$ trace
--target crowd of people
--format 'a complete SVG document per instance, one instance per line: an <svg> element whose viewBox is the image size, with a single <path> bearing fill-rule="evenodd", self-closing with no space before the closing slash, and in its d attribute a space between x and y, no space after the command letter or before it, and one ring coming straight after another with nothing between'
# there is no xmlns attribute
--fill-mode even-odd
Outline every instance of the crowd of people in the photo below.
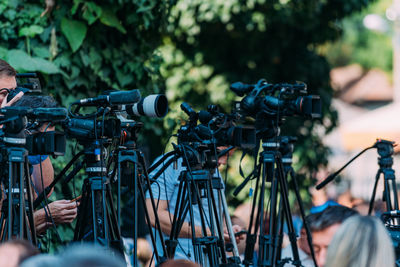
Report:
<svg viewBox="0 0 400 267"><path fill-rule="evenodd" d="M331 206L329 202L321 208L311 210L311 214L306 217L306 221L311 231L312 247L309 246L308 238L304 226L300 229L297 244L302 266L341 267L357 266L364 267L394 266L395 262L394 248L390 236L381 221L374 217L361 215L355 210L335 203ZM0 266L8 267L63 266L127 266L126 262L118 253L89 245L79 246L70 246L57 255L41 254L38 249L28 242L23 240L10 240L0 245ZM167 167L163 172L162 178L152 185L153 198L157 198L157 212L163 234L168 238L172 228L172 219L177 202L181 173L187 170L187 165L183 164L183 158L178 158L176 163ZM194 206L194 225L192 225L188 214L185 219L178 237L174 260L155 263L152 259L151 263L167 267L172 266L199 266L194 261L194 250L191 238L194 232L196 236L210 235L212 229L205 229L201 227L200 210ZM62 199L50 203L40 208L34 212L34 218L37 234L43 233L50 227L66 223L70 223L76 218L78 210L78 202ZM16 71L6 62L0 59L0 99L1 107L13 106L42 107L57 107L52 98L44 96L33 97L18 95L8 102L7 96L9 92L17 87L16 78ZM32 181L35 197L41 194L45 188L54 180L54 171L49 156L29 157L32 168ZM293 251L289 242L285 242L280 256L286 267L297 265L293 261ZM246 229L246 219L237 216L231 218L233 224L232 229L234 233L240 233ZM245 234L236 235L235 241L239 246L239 252L243 257L245 240ZM52 130L51 125L43 124L35 126L37 131L43 131ZM232 151L219 158L218 165L224 164ZM207 199L203 199L202 204L206 214L210 207ZM155 214L150 212L151 225L155 227ZM148 210L151 211L150 194L146 194ZM158 250L162 252L160 238L156 238ZM233 241L226 231L224 237L225 241ZM217 165L214 171L213 175L220 176ZM155 175L162 166L158 167L149 176ZM218 147L219 152L227 147ZM5 200L3 192L1 202ZM257 265L256 258L253 265Z"/></svg>

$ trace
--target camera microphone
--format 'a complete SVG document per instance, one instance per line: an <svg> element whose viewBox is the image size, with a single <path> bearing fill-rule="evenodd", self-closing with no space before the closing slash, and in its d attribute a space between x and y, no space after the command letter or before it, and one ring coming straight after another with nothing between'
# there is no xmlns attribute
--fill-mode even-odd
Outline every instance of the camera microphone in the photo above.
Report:
<svg viewBox="0 0 400 267"><path fill-rule="evenodd" d="M126 91L118 91L110 92L109 94L105 95L101 95L97 97L93 98L88 98L77 101L76 104L83 106L109 105L119 105L136 103L141 100L141 96L139 90L135 89L134 90Z"/></svg>
<svg viewBox="0 0 400 267"><path fill-rule="evenodd" d="M55 122L60 121L64 121L67 117L67 110L64 108L36 108L32 110L32 116L36 118L37 121L51 121Z"/></svg>

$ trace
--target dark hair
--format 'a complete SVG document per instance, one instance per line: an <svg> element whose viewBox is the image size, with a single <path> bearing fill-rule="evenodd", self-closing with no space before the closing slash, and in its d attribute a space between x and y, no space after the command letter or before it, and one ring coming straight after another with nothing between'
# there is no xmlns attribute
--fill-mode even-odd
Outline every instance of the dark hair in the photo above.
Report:
<svg viewBox="0 0 400 267"><path fill-rule="evenodd" d="M18 247L20 252L19 257L19 263L23 262L24 260L33 256L39 254L39 250L35 247L29 242L25 240L20 240L14 239L16 240L11 240L1 244L1 246L13 246Z"/></svg>
<svg viewBox="0 0 400 267"><path fill-rule="evenodd" d="M41 108L54 108L59 107L58 103L54 100L54 98L50 96L34 95L24 95L12 106L20 107Z"/></svg>
<svg viewBox="0 0 400 267"><path fill-rule="evenodd" d="M312 232L317 231L321 231L335 224L341 224L345 220L350 217L358 214L358 212L345 206L336 205L334 206L330 206L321 212L313 214L311 214L306 217L306 220Z"/></svg>
<svg viewBox="0 0 400 267"><path fill-rule="evenodd" d="M0 60L0 77L3 76L16 76L17 73L15 69L5 61L1 59Z"/></svg>

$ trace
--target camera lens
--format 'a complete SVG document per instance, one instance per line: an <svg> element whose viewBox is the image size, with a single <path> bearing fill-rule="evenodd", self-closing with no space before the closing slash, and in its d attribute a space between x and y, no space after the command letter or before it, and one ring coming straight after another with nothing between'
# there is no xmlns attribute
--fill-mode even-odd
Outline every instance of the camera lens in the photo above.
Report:
<svg viewBox="0 0 400 267"><path fill-rule="evenodd" d="M141 99L138 103L136 103L133 105L126 105L125 110L126 108L126 112L130 115L138 116L159 117L164 117L166 114L168 110L168 103L167 99L165 95L160 95L154 94Z"/></svg>

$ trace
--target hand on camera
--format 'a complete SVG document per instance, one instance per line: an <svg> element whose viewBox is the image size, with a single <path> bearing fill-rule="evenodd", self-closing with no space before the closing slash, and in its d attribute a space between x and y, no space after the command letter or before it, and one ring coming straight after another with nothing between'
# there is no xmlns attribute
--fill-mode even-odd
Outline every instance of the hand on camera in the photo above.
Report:
<svg viewBox="0 0 400 267"><path fill-rule="evenodd" d="M7 101L8 93L3 92L1 93L5 96L4 97L0 105L1 108L12 106L15 103L24 95L24 92L20 91L22 92L18 92L8 103Z"/></svg>

